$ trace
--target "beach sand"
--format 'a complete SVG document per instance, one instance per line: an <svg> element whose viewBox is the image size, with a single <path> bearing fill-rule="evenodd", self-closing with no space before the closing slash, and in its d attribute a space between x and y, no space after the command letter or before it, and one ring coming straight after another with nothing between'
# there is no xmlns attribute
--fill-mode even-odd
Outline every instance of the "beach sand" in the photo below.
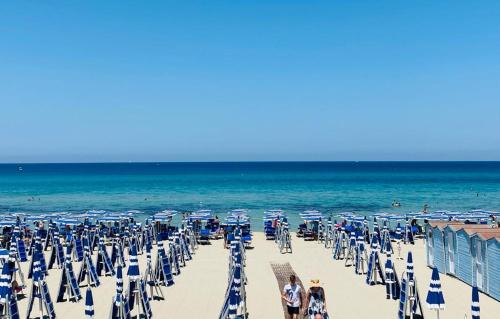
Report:
<svg viewBox="0 0 500 319"><path fill-rule="evenodd" d="M365 284L365 276L355 275L352 267L344 267L344 261L333 260L331 250L315 242L305 242L300 238L292 236L293 254L280 254L275 241L266 241L263 233L254 233L253 249L247 250L246 275L249 281L246 287L249 318L262 319L283 319L283 313L277 281L270 265L271 262L283 263L289 262L306 287L310 279L316 278L320 279L326 292L327 304L331 318L351 319L368 318L396 318L398 302L386 299L385 285L369 286ZM162 301L151 301L153 316L157 318L186 318L217 319L222 305L228 279L228 250L223 249L222 241L212 241L211 245L200 246L180 275L174 277L175 285L162 288L166 299ZM440 274L447 309L440 312L440 319L463 318L465 313L470 319L471 287L452 277ZM415 272L426 318L436 318L435 311L428 310L425 301L432 270L426 266L424 241L420 240L414 245L403 245L402 255L406 257L406 253L410 248L414 254ZM92 288L95 305L95 318L108 318L112 297L115 292L115 277L101 277L101 287ZM84 318L84 299L77 303L68 302L54 303L56 312L58 318ZM500 312L500 302L480 293L481 318L496 318ZM61 270L52 269L47 279L52 298L55 300L59 283ZM18 301L21 318L25 318L28 298ZM393 258L400 277L406 265L406 261ZM140 270L145 271L145 254L139 256ZM26 279L26 297L30 294L31 280ZM22 266L26 276L29 263L25 262ZM73 263L76 275L80 267L80 263ZM32 317L38 316L38 307L36 303ZM129 281L124 277L125 290ZM153 251L153 262L157 256ZM83 297L86 288L82 288ZM385 255L381 259L385 263Z"/></svg>

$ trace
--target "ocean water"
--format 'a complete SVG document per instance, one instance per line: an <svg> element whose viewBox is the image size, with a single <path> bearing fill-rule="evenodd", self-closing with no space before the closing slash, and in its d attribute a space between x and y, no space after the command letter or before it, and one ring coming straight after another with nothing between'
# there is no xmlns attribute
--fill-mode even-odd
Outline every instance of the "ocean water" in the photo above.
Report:
<svg viewBox="0 0 500 319"><path fill-rule="evenodd" d="M500 162L224 162L220 163L112 163L88 164L0 164L0 211L46 212L59 211L80 211L90 209L103 209L115 211L137 209L149 214L165 209L188 211L200 209L211 209L220 215L233 208L248 208L257 224L261 223L260 217L265 209L281 208L293 216L306 209L317 209L326 213L352 211L364 214L379 212L410 212L421 211L424 204L430 205L430 211L442 209L464 211L476 208L500 210ZM401 203L401 208L394 208L390 205L394 199ZM22 171L17 168L22 165Z"/></svg>

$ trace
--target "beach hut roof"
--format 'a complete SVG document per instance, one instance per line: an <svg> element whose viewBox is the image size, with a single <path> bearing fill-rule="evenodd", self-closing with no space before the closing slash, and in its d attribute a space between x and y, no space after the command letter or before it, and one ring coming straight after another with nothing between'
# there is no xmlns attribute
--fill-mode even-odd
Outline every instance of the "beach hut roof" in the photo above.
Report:
<svg viewBox="0 0 500 319"><path fill-rule="evenodd" d="M500 228L494 228L490 225L480 224L466 224L459 222L441 222L433 221L429 223L431 227L436 227L442 230L446 229L450 229L456 232L460 231L464 231L468 235L471 237L476 235L483 239L483 240L487 240L495 238L500 241Z"/></svg>
<svg viewBox="0 0 500 319"><path fill-rule="evenodd" d="M500 241L500 229L498 228L492 228L490 229L480 229L474 232L471 236L471 237L475 237L476 236L484 240L497 239L495 240Z"/></svg>
<svg viewBox="0 0 500 319"><path fill-rule="evenodd" d="M458 221L448 221L436 220L432 220L430 221L429 222L429 226L433 228L438 228L441 230L448 226L459 226L460 229L463 225L466 225L462 222Z"/></svg>

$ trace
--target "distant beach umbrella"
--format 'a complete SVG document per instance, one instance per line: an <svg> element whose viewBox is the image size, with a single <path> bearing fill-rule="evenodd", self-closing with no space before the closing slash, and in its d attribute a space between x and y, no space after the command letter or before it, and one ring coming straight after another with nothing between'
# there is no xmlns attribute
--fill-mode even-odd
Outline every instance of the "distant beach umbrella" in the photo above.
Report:
<svg viewBox="0 0 500 319"><path fill-rule="evenodd" d="M480 319L480 311L479 296L479 292L477 286L473 286L472 289L472 294L471 313L471 318L474 319Z"/></svg>
<svg viewBox="0 0 500 319"><path fill-rule="evenodd" d="M426 302L429 308L437 311L437 316L439 319L439 310L444 310L445 306L445 303L442 291L441 290L441 285L440 280L439 273L436 267L434 267L432 273L429 290L427 294Z"/></svg>
<svg viewBox="0 0 500 319"><path fill-rule="evenodd" d="M87 319L93 319L94 317L94 304L93 299L92 292L90 287L88 287L86 292L85 309L85 315Z"/></svg>

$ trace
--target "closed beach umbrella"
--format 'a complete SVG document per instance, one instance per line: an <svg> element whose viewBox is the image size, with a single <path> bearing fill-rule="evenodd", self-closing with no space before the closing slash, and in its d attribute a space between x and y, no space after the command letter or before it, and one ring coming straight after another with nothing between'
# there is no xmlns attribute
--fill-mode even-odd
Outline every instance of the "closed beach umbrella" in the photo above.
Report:
<svg viewBox="0 0 500 319"><path fill-rule="evenodd" d="M85 309L85 315L87 319L93 319L94 317L94 304L93 299L92 292L90 287L88 287L86 292Z"/></svg>
<svg viewBox="0 0 500 319"><path fill-rule="evenodd" d="M146 249L146 254L147 266L150 267L151 267L152 263L152 252L151 254L152 249L152 245L151 240L149 236L147 236L146 239L146 245L145 243Z"/></svg>
<svg viewBox="0 0 500 319"><path fill-rule="evenodd" d="M439 310L444 310L445 306L445 303L442 291L441 290L441 285L440 280L439 273L436 267L434 267L432 273L429 290L427 294L426 302L427 302L429 309L437 310L437 316L439 319Z"/></svg>
<svg viewBox="0 0 500 319"><path fill-rule="evenodd" d="M127 274L130 280L137 280L140 278L140 274L138 261L137 252L135 245L134 244L131 248L130 255L130 261L128 269Z"/></svg>
<svg viewBox="0 0 500 319"><path fill-rule="evenodd" d="M129 279L129 291L128 289L129 297L128 302L130 310L133 310L138 286L138 281L140 278L140 274L138 261L136 245L132 245L130 249L130 260L127 275Z"/></svg>
<svg viewBox="0 0 500 319"><path fill-rule="evenodd" d="M10 300L10 296L12 292L11 289L11 273L10 269L9 262L5 262L3 266L2 271L0 275L0 302L1 304L5 304Z"/></svg>
<svg viewBox="0 0 500 319"><path fill-rule="evenodd" d="M398 241L402 239L402 227L400 223L398 222L395 233L395 237Z"/></svg>
<svg viewBox="0 0 500 319"><path fill-rule="evenodd" d="M118 265L116 271L116 289L115 304L116 306L120 306L122 302L123 296L123 276L122 269L121 265Z"/></svg>
<svg viewBox="0 0 500 319"><path fill-rule="evenodd" d="M409 251L407 257L407 264L406 271L407 269L408 280L411 281L414 279L414 269L412 253L413 252Z"/></svg>
<svg viewBox="0 0 500 319"><path fill-rule="evenodd" d="M474 319L480 319L480 314L479 295L478 287L474 286L472 288L472 295L471 314L471 318Z"/></svg>

